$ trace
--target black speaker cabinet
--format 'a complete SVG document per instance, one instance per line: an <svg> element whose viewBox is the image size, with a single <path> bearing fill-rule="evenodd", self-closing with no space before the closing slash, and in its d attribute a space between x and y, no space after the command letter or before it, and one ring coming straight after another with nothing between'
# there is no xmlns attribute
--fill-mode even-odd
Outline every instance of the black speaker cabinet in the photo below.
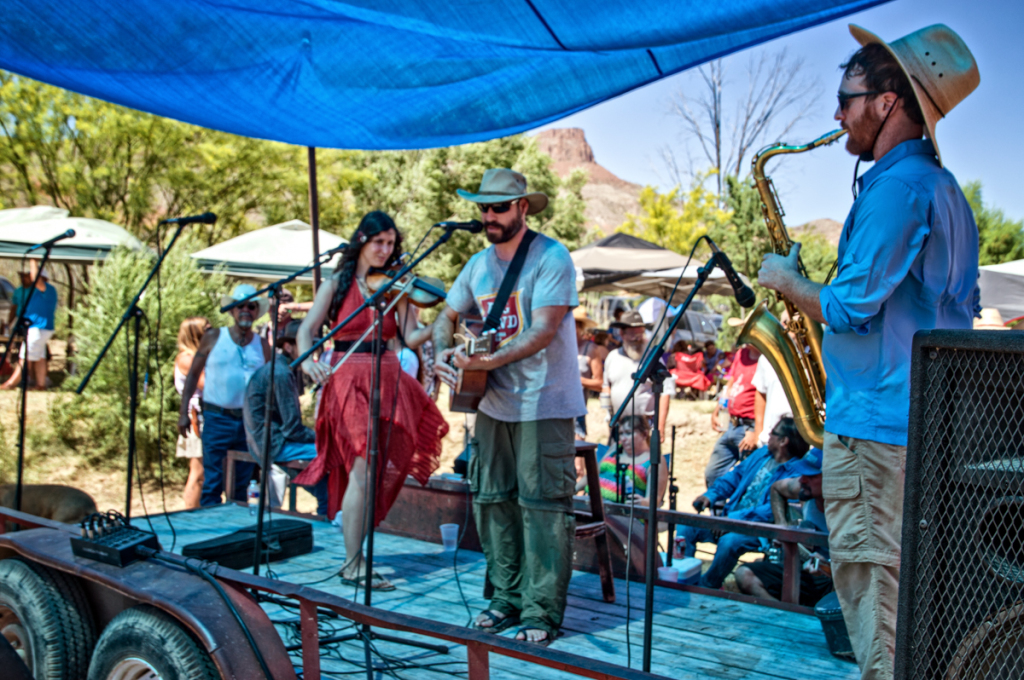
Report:
<svg viewBox="0 0 1024 680"><path fill-rule="evenodd" d="M931 331L916 334L913 346L910 422L903 529L895 676L899 680L1024 680L1024 333L1013 331Z"/></svg>

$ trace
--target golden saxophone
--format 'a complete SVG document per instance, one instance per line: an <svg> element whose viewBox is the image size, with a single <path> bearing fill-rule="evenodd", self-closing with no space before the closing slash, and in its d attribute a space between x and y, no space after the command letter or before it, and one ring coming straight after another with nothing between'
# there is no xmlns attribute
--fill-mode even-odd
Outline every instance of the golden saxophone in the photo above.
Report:
<svg viewBox="0 0 1024 680"><path fill-rule="evenodd" d="M743 326L738 337L738 343L751 343L766 356L778 375L792 409L795 422L803 438L813 446L821 447L823 443L825 412L825 373L822 358L822 329L820 324L808 318L789 300L780 294L775 294L785 306L789 316L788 324L784 327L769 311L765 302L759 304ZM834 142L845 134L845 130L835 130L807 144L800 146L787 146L779 142L762 150L752 158L752 175L762 202L762 210L774 253L787 257L793 243L783 222L784 213L771 179L765 175L764 168L767 161L776 155L802 153ZM807 277L802 260L798 264L800 274Z"/></svg>

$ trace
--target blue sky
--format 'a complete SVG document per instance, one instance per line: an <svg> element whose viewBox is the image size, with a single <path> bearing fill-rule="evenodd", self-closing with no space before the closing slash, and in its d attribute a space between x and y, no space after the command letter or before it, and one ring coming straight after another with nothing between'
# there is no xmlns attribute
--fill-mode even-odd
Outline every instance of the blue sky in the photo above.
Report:
<svg viewBox="0 0 1024 680"><path fill-rule="evenodd" d="M847 18L787 36L751 50L787 48L790 55L804 58L807 72L821 83L820 104L783 141L801 144L839 126L832 118L840 75L838 67L857 47L846 26L854 22L890 41L930 24L945 23L961 35L975 56L981 76L981 86L937 125L937 135L946 166L963 182L977 179L983 182L985 202L1003 209L1009 218L1024 219L1024 190L1020 187L1024 164L1024 42L1019 35L1024 22L1024 2L1003 0L960 1L946 0L897 0ZM696 92L698 74L688 71L636 90L545 127L583 127L598 162L625 180L667 188L669 180L658 150L665 145L672 145L680 159L686 160L680 122L667 113L673 93L680 90ZM839 144L790 158L772 171L787 214L786 223L793 225L824 216L843 221L852 200L850 188L855 160ZM749 50L726 58L727 77L740 88L750 54ZM690 144L696 167L700 168L697 146ZM871 166L861 163L861 172Z"/></svg>

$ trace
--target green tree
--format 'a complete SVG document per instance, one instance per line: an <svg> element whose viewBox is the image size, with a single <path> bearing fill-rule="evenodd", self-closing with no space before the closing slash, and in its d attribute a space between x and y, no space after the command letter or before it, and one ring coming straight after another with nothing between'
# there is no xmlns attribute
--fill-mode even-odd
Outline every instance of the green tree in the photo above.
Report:
<svg viewBox="0 0 1024 680"><path fill-rule="evenodd" d="M173 459L179 399L173 384L173 364L177 353L176 340L179 325L185 317L204 316L218 326L224 319L218 312L219 296L226 286L221 274L207 275L200 273L187 253L187 241L170 253L164 263L159 288L155 279L140 304L145 314L141 327L140 350L140 374L145 377L145 391L140 377L140 401L137 422L137 438L140 467L149 468L156 462L158 436L162 443L164 455ZM84 394L54 401L50 414L52 426L64 444L86 455L95 463L120 461L125 452L128 427L128 359L133 321L124 327L92 378ZM91 279L86 299L87 313L81 314L77 332L81 366L91 366L153 264L153 255L121 249L113 253ZM79 379L71 378L62 386L72 390L79 385ZM163 409L162 429L158 427L161 405Z"/></svg>
<svg viewBox="0 0 1024 680"><path fill-rule="evenodd" d="M675 187L667 193L661 195L651 186L644 187L638 196L641 210L638 215L628 214L625 222L619 227L618 231L640 237L677 253L688 253L698 238L727 223L729 219L729 212L718 208L716 195L702 185L711 172L697 177L686 194L682 196L680 187Z"/></svg>
<svg viewBox="0 0 1024 680"><path fill-rule="evenodd" d="M123 226L142 240L155 245L155 225L162 217L211 210L220 215L216 226L205 229L203 242L208 245L246 231L260 221L252 219L256 212L271 219L284 215L289 219L306 213L305 151L297 147L229 135L129 109L0 71L0 202L8 206L50 204L68 209L74 215L108 220Z"/></svg>
<svg viewBox="0 0 1024 680"><path fill-rule="evenodd" d="M581 189L586 180L583 172L574 173L563 182L550 168L550 157L540 152L532 138L518 135L475 144L417 151L364 153L347 159L349 171L336 179L332 191L335 198L348 197L349 202L344 209L335 206L336 214L345 216L346 223L338 232L347 236L365 212L380 208L393 216L405 235L407 248L411 249L425 234L431 224L448 219L467 220L479 218L476 205L457 197L456 189L476 190L485 170L496 167L511 167L527 176L530 191L543 191L551 199L545 211L528 218L529 227L559 240L571 250L582 244L585 234ZM452 282L469 257L488 245L484 236L458 232L436 257L430 258L421 268L422 273L439 277L447 283Z"/></svg>
<svg viewBox="0 0 1024 680"><path fill-rule="evenodd" d="M997 264L1024 258L1024 220L1013 221L1007 218L1003 211L983 203L982 186L981 181L972 181L963 186L964 193L973 211L979 234L979 264L984 265Z"/></svg>

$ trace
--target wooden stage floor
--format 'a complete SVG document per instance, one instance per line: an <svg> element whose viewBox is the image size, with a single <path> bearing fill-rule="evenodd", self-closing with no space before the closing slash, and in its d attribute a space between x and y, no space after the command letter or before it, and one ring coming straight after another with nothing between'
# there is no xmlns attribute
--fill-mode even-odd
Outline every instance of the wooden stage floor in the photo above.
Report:
<svg viewBox="0 0 1024 680"><path fill-rule="evenodd" d="M714 678L753 680L812 678L853 680L859 676L856 665L830 656L819 622L815 617L713 597L656 587L652 672L681 680ZM374 593L373 606L453 624L465 623L488 603L482 598L485 568L482 553L458 551L457 579L453 554L432 543L380 533L375 538L375 568L398 587L394 592ZM628 609L625 581L616 580L616 603L604 603L597 574L573 572L563 632L552 648L623 666L627 665L627 619L633 669L641 668L643 628L643 584L631 583ZM344 585L334 576L343 561L343 540L339 527L313 520L315 549L312 553L272 564L273 577L351 599L354 589ZM233 504L149 518L166 551L171 549L170 519L177 534L175 553L191 543L212 538L255 523L246 508ZM374 643L383 655L419 664L446 664L404 669L394 664L396 677L423 679L466 677L465 648L455 645L447 656L381 641ZM491 678L569 678L570 674L491 654ZM363 661L362 643L348 642L323 648L324 671L350 675L359 669L341 658ZM277 626L286 644L298 643L297 612L265 603L264 607ZM348 620L333 620L322 618L322 638L349 626ZM144 517L134 521L145 527ZM512 636L514 628L501 633ZM460 594L459 583L469 609Z"/></svg>

